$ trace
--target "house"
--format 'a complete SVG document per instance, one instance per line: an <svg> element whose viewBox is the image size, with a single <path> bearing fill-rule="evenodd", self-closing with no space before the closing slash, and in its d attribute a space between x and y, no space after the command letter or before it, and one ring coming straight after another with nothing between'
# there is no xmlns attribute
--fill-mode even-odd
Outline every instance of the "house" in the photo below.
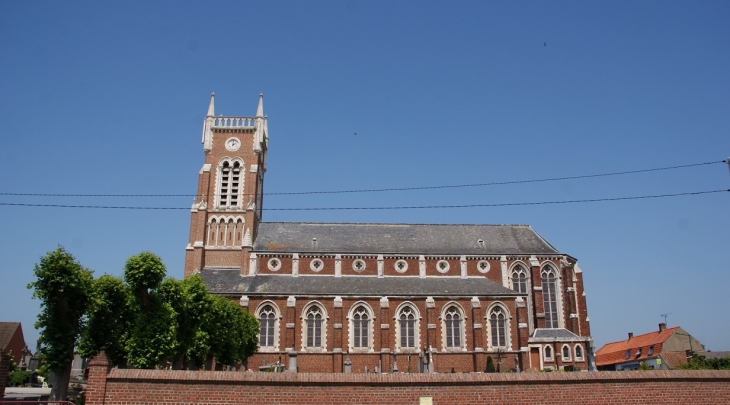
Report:
<svg viewBox="0 0 730 405"><path fill-rule="evenodd" d="M200 274L211 292L237 301L260 321L259 350L247 363L250 369L266 369L278 364L303 372L367 372L408 371L467 372L484 371L489 357L498 368L519 370L562 369L591 369L593 348L582 273L575 258L558 250L528 225L480 224L477 217L473 224L262 222L264 176L267 170L268 118L264 115L262 94L254 117L216 116L213 94L203 126L202 140L205 161L198 174L197 197L191 208L190 239L186 248L185 277Z"/></svg>
<svg viewBox="0 0 730 405"><path fill-rule="evenodd" d="M695 352L703 350L702 344L679 326L667 328L665 323L659 323L659 330L636 336L629 332L627 340L609 343L600 348L596 353L596 365L599 370L629 370L638 369L641 362L656 369L669 369L674 368L686 362L687 352Z"/></svg>
<svg viewBox="0 0 730 405"><path fill-rule="evenodd" d="M26 346L22 329L22 326L20 322L0 322L0 351L4 351L6 354L12 352L12 357L16 364L20 364L23 350Z"/></svg>

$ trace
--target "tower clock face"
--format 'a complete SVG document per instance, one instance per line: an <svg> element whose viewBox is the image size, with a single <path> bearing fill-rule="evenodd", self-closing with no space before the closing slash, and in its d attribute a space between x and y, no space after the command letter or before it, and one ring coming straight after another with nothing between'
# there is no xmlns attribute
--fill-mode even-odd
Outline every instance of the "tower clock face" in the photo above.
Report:
<svg viewBox="0 0 730 405"><path fill-rule="evenodd" d="M228 139L225 143L226 149L229 151L237 151L240 147L240 140L237 138L233 137Z"/></svg>

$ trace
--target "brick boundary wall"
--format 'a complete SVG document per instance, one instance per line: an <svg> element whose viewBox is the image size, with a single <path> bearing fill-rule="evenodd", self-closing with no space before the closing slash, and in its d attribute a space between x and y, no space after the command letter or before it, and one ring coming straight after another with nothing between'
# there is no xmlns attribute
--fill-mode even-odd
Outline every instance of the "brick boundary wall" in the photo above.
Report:
<svg viewBox="0 0 730 405"><path fill-rule="evenodd" d="M106 358L96 358L91 364L86 405L135 404L333 404L419 404L420 397L431 397L434 405L489 404L707 404L730 404L730 371L703 370L697 371L652 371L520 373L490 374L470 373L458 374L335 374L313 373L266 373L160 370L110 369Z"/></svg>
<svg viewBox="0 0 730 405"><path fill-rule="evenodd" d="M11 357L3 352L5 351L0 351L0 401L4 398L5 389L7 385L7 381L9 373L10 361Z"/></svg>

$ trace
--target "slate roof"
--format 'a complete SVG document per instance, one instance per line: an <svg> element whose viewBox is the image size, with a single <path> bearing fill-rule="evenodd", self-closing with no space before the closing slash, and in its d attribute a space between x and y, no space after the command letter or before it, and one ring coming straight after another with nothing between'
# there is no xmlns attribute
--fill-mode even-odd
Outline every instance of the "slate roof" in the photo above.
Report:
<svg viewBox="0 0 730 405"><path fill-rule="evenodd" d="M620 363L648 358L653 358L662 353L660 346L680 328L678 327L667 328L661 331L655 331L633 337L630 339L605 344L595 353L596 365L600 366ZM655 345L654 353L650 356L648 355L650 346ZM631 350L630 358L626 360L626 351ZM637 350L642 347L642 352L640 356L636 356Z"/></svg>
<svg viewBox="0 0 730 405"><path fill-rule="evenodd" d="M536 328L533 333L529 340L530 342L549 341L585 341L588 337L581 337L566 329L562 328Z"/></svg>
<svg viewBox="0 0 730 405"><path fill-rule="evenodd" d="M429 277L425 278L398 276L380 278L365 276L305 276L293 277L289 275L268 275L242 276L239 269L215 269L209 268L201 271L201 276L211 292L219 294L262 295L279 295L284 296L295 295L348 296L500 296L526 296L495 283L484 277L463 278L457 277Z"/></svg>
<svg viewBox="0 0 730 405"><path fill-rule="evenodd" d="M387 254L409 254L442 255L457 254L480 255L541 254L556 254L560 252L547 242L528 225L465 225L443 224L396 224L374 223L328 223L262 222L259 226L252 252L338 253Z"/></svg>

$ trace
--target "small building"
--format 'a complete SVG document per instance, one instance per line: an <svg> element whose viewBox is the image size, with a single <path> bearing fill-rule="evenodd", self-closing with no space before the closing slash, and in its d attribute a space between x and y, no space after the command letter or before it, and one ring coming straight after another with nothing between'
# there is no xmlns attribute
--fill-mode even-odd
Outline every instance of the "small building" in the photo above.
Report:
<svg viewBox="0 0 730 405"><path fill-rule="evenodd" d="M0 351L4 351L6 354L12 352L12 356L15 363L20 365L23 350L26 346L22 329L22 326L20 322L0 322Z"/></svg>
<svg viewBox="0 0 730 405"><path fill-rule="evenodd" d="M595 355L596 365L599 370L633 370L638 369L641 363L648 365L656 369L669 369L674 368L686 361L687 353L704 350L702 344L679 326L667 328L665 323L659 323L659 330L636 336L632 333L628 333L628 339L606 344L597 351Z"/></svg>

